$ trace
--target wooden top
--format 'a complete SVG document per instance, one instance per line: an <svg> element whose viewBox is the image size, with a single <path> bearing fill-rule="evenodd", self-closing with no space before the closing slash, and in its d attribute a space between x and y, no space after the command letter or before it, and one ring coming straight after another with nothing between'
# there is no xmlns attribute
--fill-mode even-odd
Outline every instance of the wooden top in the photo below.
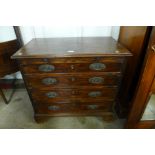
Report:
<svg viewBox="0 0 155 155"><path fill-rule="evenodd" d="M70 38L41 38L33 39L13 55L12 58L32 58L59 57L83 57L102 56L131 56L131 53L124 47L117 42L111 37L74 37Z"/></svg>

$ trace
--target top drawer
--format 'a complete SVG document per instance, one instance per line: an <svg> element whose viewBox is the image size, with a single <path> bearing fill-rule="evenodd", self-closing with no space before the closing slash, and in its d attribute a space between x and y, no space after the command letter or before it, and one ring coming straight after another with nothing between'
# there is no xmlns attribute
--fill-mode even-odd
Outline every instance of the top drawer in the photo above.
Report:
<svg viewBox="0 0 155 155"><path fill-rule="evenodd" d="M97 59L89 58L83 58L79 59L79 57L77 60L72 58L73 59L68 58L62 59L64 58L60 58L60 60L54 59L49 59L48 62L45 63L43 59L32 59L35 60L31 62L31 66L30 64L30 60L25 60L25 59L21 62L22 66L22 69L25 74L38 73L56 73L75 72L97 72L121 72L123 66L122 64L124 59L123 59L115 57L113 59L111 58L101 58ZM75 60L75 62L72 61ZM66 63L65 61L66 59Z"/></svg>

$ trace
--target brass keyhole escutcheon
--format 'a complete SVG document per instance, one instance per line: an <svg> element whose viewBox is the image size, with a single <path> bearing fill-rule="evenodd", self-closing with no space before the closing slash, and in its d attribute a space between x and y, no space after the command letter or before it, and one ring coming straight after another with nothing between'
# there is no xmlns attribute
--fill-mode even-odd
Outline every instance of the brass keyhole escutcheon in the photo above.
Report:
<svg viewBox="0 0 155 155"><path fill-rule="evenodd" d="M70 67L73 71L75 69L74 65L70 65Z"/></svg>
<svg viewBox="0 0 155 155"><path fill-rule="evenodd" d="M44 58L43 60L44 62L48 62L48 58Z"/></svg>
<svg viewBox="0 0 155 155"><path fill-rule="evenodd" d="M75 77L71 77L71 81L74 82L75 81Z"/></svg>

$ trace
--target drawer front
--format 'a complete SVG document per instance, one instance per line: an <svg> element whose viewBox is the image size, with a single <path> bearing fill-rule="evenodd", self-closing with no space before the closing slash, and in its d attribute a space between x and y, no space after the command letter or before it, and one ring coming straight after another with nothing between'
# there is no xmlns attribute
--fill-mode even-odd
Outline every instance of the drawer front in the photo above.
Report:
<svg viewBox="0 0 155 155"><path fill-rule="evenodd" d="M86 102L87 100L90 101L100 101L100 102L104 100L114 100L116 96L117 92L117 87L113 87L115 88L104 88L100 89L96 88L97 89L93 88L88 90L82 89L52 89L48 91L38 91L32 90L32 98L35 100L41 102L39 101L50 103L54 102L55 103L60 103L77 102Z"/></svg>
<svg viewBox="0 0 155 155"><path fill-rule="evenodd" d="M124 59L123 57L105 57L103 58L70 58L38 59L23 59L21 62L21 67L24 77L26 83L30 91L33 102L34 109L36 114L47 115L53 115L69 113L74 114L82 113L85 114L100 114L106 112L112 112L114 102L118 91L118 87L121 79L121 72L123 67Z"/></svg>
<svg viewBox="0 0 155 155"><path fill-rule="evenodd" d="M95 74L81 74L81 75L77 73L78 74L62 74L64 75L56 74L40 74L36 76L30 75L26 75L25 77L27 85L30 87L42 90L48 90L52 88L53 87L66 87L82 86L108 86L119 85L121 77L121 74L108 74L100 73L93 75Z"/></svg>
<svg viewBox="0 0 155 155"><path fill-rule="evenodd" d="M80 63L81 64L77 63L68 64L70 63L62 64L64 63L56 64L48 64L34 65L28 66L30 65L23 66L21 67L23 71L25 74L38 73L65 73L72 72L70 73L79 72L121 72L122 70L122 64L120 63L112 63L104 62L102 63L97 62L93 63L84 63L86 64Z"/></svg>
<svg viewBox="0 0 155 155"><path fill-rule="evenodd" d="M36 58L26 59L26 58L21 60L21 62L20 60L21 65L25 65L40 64L44 64L51 63L49 64L56 63L66 63L64 64L69 63L88 63L99 62L106 63L104 62L113 63L123 63L124 61L124 57L81 57L71 58L67 57L69 58L38 58L34 59Z"/></svg>
<svg viewBox="0 0 155 155"><path fill-rule="evenodd" d="M89 103L85 105L70 104L56 105L47 104L45 105L39 105L41 104L36 105L34 109L37 114L44 114L61 113L66 113L66 112L70 113L74 112L72 113L87 112L93 112L91 113L99 111L106 112L112 112L112 106L111 104L107 105L103 105L99 103Z"/></svg>

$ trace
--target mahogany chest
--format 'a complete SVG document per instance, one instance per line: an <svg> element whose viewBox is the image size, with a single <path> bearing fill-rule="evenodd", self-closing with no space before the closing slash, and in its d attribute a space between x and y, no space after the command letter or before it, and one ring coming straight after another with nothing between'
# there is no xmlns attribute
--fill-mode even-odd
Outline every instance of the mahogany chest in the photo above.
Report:
<svg viewBox="0 0 155 155"><path fill-rule="evenodd" d="M37 122L40 122L47 119L51 116L102 116L106 120L113 118L115 104L117 99L117 95L121 85L121 80L123 76L123 73L127 59L132 54L127 49L110 37L76 37L72 38L40 38L32 40L11 57L14 59L18 59L22 75L34 109L34 117Z"/></svg>

